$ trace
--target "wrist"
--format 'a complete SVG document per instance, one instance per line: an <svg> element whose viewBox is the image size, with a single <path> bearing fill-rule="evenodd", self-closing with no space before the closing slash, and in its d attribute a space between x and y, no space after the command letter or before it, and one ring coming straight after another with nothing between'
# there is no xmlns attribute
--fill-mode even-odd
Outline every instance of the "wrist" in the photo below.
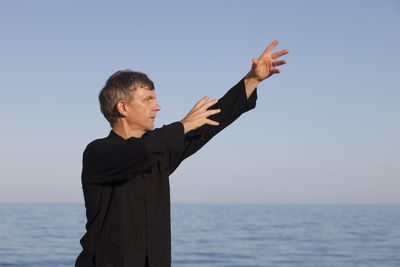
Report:
<svg viewBox="0 0 400 267"><path fill-rule="evenodd" d="M245 89L246 91L246 95L247 99L248 99L260 82L257 78L253 76L249 73L249 74L245 76L244 81Z"/></svg>
<svg viewBox="0 0 400 267"><path fill-rule="evenodd" d="M184 134L185 134L190 131L188 123L183 120L179 122L183 125L184 130Z"/></svg>
<svg viewBox="0 0 400 267"><path fill-rule="evenodd" d="M259 80L255 74L251 71L244 77L244 81L248 84L256 85L255 86L255 87L259 85L258 84L263 80Z"/></svg>

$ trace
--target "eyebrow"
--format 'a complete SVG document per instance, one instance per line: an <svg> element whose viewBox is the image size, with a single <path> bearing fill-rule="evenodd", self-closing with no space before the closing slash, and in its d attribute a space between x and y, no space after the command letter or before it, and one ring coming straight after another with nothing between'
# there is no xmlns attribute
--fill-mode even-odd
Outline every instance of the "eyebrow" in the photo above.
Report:
<svg viewBox="0 0 400 267"><path fill-rule="evenodd" d="M156 96L149 94L150 95L146 95L142 98L148 99L146 98L155 99L156 99Z"/></svg>

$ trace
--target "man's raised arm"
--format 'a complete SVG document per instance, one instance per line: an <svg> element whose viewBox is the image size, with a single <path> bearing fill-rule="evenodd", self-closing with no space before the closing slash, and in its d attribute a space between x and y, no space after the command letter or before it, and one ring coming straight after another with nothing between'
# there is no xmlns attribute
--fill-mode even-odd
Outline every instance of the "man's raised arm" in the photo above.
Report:
<svg viewBox="0 0 400 267"><path fill-rule="evenodd" d="M234 121L242 114L255 107L257 97L256 88L259 83L269 77L281 71L275 67L285 64L286 60L276 60L281 56L287 54L289 50L282 50L271 55L272 50L279 42L275 41L269 45L258 59L252 59L253 63L250 71L239 83L234 86L220 99L207 102L208 95L199 101L181 122L184 126L185 140L183 149L181 153L173 158L171 164L173 170L177 167L182 160L196 152L215 135Z"/></svg>
<svg viewBox="0 0 400 267"><path fill-rule="evenodd" d="M252 67L248 74L244 77L244 81L247 100L250 97L260 82L268 78L274 74L280 73L280 70L275 67L285 64L287 60L275 60L290 52L287 49L276 52L271 55L271 53L274 48L279 42L277 39L268 46L258 59L252 58ZM204 125L218 126L219 122L211 120L208 117L218 113L222 110L218 109L214 109L208 110L216 104L217 104L218 100L206 101L210 98L206 96L199 101L181 122L184 127L185 134L190 131L194 130Z"/></svg>

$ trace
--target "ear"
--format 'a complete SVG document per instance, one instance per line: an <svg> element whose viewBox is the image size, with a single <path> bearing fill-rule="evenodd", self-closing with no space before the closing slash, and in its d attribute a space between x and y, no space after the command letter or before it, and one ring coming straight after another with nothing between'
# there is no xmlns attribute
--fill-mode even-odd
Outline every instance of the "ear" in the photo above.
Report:
<svg viewBox="0 0 400 267"><path fill-rule="evenodd" d="M118 100L117 106L116 106L119 113L124 117L126 117L128 112L127 111L126 104L127 104L124 100L120 100L119 102Z"/></svg>

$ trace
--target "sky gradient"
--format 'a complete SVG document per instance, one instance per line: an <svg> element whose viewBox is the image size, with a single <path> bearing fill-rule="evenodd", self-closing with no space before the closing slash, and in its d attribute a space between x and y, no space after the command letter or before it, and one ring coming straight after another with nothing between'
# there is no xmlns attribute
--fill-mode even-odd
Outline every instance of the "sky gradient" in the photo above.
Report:
<svg viewBox="0 0 400 267"><path fill-rule="evenodd" d="M284 57L288 63L280 68L282 72L259 84L257 108L247 113L213 139L199 152L185 161L171 177L171 198L173 203L233 203L400 204L400 50L400 3L396 1L174 1L120 2L94 1L0 1L1 43L0 116L2 123L0 147L0 202L83 202L80 180L82 152L90 141L108 135L110 128L100 112L97 95L108 77L117 70L130 69L145 72L155 83L157 98L161 108L155 123L157 127L182 119L197 101L205 95L215 98L220 97L249 71L252 57L258 57L274 39L281 41L275 50L289 49L291 53Z"/></svg>

